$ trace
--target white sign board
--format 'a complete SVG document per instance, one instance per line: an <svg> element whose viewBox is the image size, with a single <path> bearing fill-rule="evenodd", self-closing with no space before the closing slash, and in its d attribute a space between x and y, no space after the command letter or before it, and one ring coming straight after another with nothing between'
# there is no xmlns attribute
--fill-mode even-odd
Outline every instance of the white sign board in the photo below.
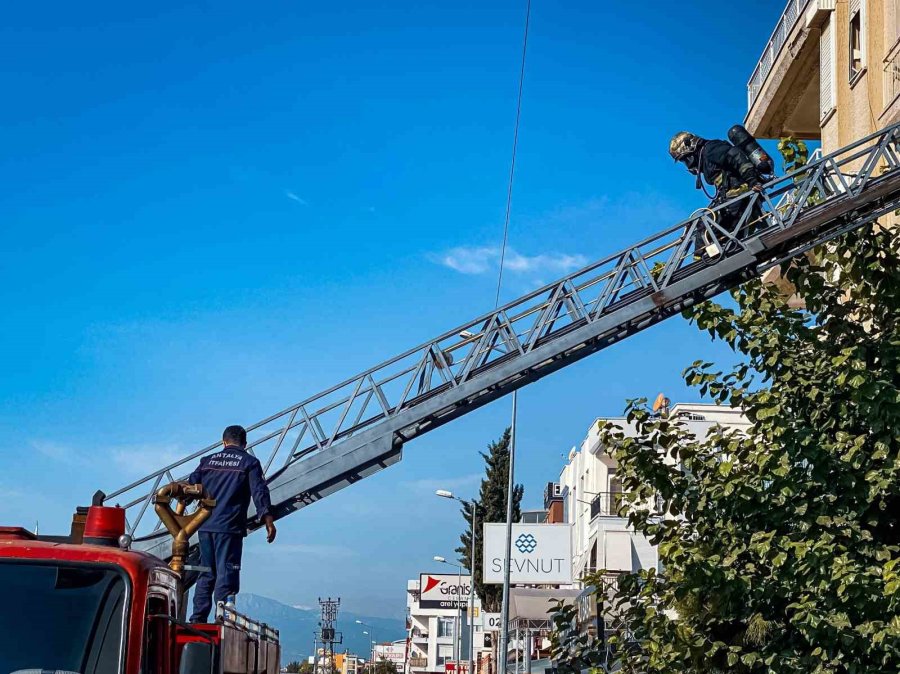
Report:
<svg viewBox="0 0 900 674"><path fill-rule="evenodd" d="M571 525L567 524L513 524L510 564L510 583L515 584L567 584L572 582ZM504 566L506 535L506 525L502 523L484 523L483 564L484 582L488 584L502 584L504 580Z"/></svg>
<svg viewBox="0 0 900 674"><path fill-rule="evenodd" d="M471 579L469 575L459 576L455 574L424 574L420 575L420 590L419 607L423 609L454 609L467 606L471 590Z"/></svg>
<svg viewBox="0 0 900 674"><path fill-rule="evenodd" d="M483 613L483 630L486 632L497 632L501 630L502 618L502 613Z"/></svg>
<svg viewBox="0 0 900 674"><path fill-rule="evenodd" d="M376 661L383 659L387 660L393 663L398 667L398 671L401 669L406 658L406 646L404 642L400 644L376 644L374 648L374 656Z"/></svg>

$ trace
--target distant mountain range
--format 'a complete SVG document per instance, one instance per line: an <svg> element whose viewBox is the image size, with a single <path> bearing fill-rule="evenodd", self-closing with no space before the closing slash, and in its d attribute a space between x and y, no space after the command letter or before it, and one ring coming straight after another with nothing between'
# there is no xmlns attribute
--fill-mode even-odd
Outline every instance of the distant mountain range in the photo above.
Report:
<svg viewBox="0 0 900 674"><path fill-rule="evenodd" d="M266 623L279 630L282 647L282 665L295 660L301 661L313 654L313 635L318 629L320 614L318 607L312 609L293 607L263 596L242 593L237 595L237 609L252 618ZM336 630L343 633L343 644L334 647L336 652L346 652L368 658L370 651L369 636L363 635L363 630L373 632L378 642L394 641L405 638L405 625L404 620L365 616L341 610L338 615ZM372 626L371 630L356 623L358 619Z"/></svg>

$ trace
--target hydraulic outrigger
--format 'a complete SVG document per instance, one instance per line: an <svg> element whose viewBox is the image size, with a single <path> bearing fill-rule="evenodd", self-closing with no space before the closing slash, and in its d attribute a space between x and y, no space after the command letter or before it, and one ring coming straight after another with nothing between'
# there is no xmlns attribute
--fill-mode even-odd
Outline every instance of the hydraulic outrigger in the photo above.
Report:
<svg viewBox="0 0 900 674"><path fill-rule="evenodd" d="M512 302L465 323L417 347L250 426L252 449L262 460L270 487L274 517L280 518L399 461L404 443L483 405L756 276L778 264L900 208L900 127L897 123L767 184L762 193L750 192L711 210L705 209L686 220ZM151 525L140 528L146 511L159 487L187 473L196 459L220 446L216 442L109 494L106 499L124 501L136 546L166 559L166 533ZM718 212L739 203L742 215L727 228L718 222ZM708 244L702 259L692 248L696 233ZM749 222L764 214L749 235Z"/></svg>

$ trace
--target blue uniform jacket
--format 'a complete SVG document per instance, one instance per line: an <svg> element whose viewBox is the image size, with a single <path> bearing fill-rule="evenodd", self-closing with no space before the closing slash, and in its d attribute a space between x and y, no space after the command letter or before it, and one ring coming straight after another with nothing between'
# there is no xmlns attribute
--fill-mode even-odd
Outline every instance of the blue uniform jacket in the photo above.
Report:
<svg viewBox="0 0 900 674"><path fill-rule="evenodd" d="M259 460L249 453L234 446L226 446L223 450L202 458L198 467L187 480L193 484L201 483L213 499L217 499L211 517L200 527L200 532L239 534L247 536L247 513L251 496L256 507L256 515L260 519L271 511L270 495Z"/></svg>

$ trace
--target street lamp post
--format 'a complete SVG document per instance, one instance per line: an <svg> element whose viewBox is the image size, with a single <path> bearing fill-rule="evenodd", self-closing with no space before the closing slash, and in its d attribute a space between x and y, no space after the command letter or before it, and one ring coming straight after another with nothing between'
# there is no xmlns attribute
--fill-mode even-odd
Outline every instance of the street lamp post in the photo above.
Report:
<svg viewBox="0 0 900 674"><path fill-rule="evenodd" d="M500 649L497 666L498 674L507 674L507 653L509 641L509 608L511 577L512 523L515 482L514 474L517 421L517 390L512 393L512 412L509 457L506 512L506 536L504 554L504 578L502 594Z"/></svg>
<svg viewBox="0 0 900 674"><path fill-rule="evenodd" d="M355 623L369 628L369 631L363 630L363 634L370 637L370 657L372 665L372 673L374 674L375 668L375 649L374 631L373 627L369 624L357 619Z"/></svg>
<svg viewBox="0 0 900 674"><path fill-rule="evenodd" d="M317 670L319 661L318 658L318 634L314 631L314 640L313 663L313 674L318 674Z"/></svg>
<svg viewBox="0 0 900 674"><path fill-rule="evenodd" d="M457 614L454 629L454 660L459 663L461 656L462 645L461 638L461 608L459 600L457 598ZM443 557L434 555L433 560L437 562L445 564L457 568L458 576L457 588L461 589L461 573L462 565L449 562Z"/></svg>
<svg viewBox="0 0 900 674"><path fill-rule="evenodd" d="M474 590L475 578L475 548L477 507L477 503L474 499L470 501L466 501L455 496L452 492L445 490L437 490L436 495L440 497L455 500L463 504L468 504L471 510L470 520L471 528L470 553L470 573L469 614L469 650L468 657L469 665L468 674L475 674L474 667L474 600L475 594Z"/></svg>

